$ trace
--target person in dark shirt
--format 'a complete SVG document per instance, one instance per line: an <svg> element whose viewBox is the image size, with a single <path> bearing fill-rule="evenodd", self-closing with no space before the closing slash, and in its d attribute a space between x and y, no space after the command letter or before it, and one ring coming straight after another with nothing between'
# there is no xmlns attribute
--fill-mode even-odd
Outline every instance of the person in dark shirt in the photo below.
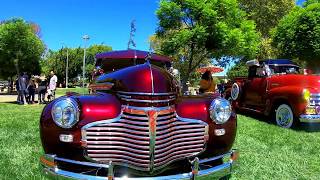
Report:
<svg viewBox="0 0 320 180"><path fill-rule="evenodd" d="M33 104L34 102L35 91L36 89L35 84L33 79L30 79L29 82L28 87L27 85L28 95L27 101L29 104Z"/></svg>
<svg viewBox="0 0 320 180"><path fill-rule="evenodd" d="M23 74L22 72L18 80L19 91L18 95L19 93L19 97L21 104L27 105L25 104L27 104L26 99L27 91L28 77L26 73L24 72Z"/></svg>
<svg viewBox="0 0 320 180"><path fill-rule="evenodd" d="M38 103L41 104L41 103L45 103L45 94L47 90L47 86L48 84L45 76L43 75L41 75L40 80L38 87Z"/></svg>
<svg viewBox="0 0 320 180"><path fill-rule="evenodd" d="M18 93L20 93L19 88L19 84L18 79L19 81L19 76L16 77L15 85L17 93L17 103L20 104L21 104L20 98L20 94Z"/></svg>

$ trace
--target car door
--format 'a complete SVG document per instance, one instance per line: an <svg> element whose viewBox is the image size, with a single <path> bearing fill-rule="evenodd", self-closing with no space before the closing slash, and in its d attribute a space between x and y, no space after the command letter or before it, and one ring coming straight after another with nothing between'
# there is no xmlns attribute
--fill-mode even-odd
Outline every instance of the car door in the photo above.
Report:
<svg viewBox="0 0 320 180"><path fill-rule="evenodd" d="M248 108L250 108L258 110L262 108L263 108L266 92L268 81L268 76L267 76L264 74L258 72L262 70L258 68L257 67L257 72L255 76L250 78L246 81L244 85L245 87L244 98L245 106Z"/></svg>

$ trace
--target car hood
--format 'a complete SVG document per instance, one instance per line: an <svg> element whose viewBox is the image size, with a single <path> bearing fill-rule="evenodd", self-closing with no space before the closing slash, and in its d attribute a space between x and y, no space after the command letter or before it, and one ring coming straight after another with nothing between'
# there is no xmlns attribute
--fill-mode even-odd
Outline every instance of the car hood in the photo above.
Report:
<svg viewBox="0 0 320 180"><path fill-rule="evenodd" d="M309 75L295 74L292 74L288 75L276 75L271 77L271 83L279 85L276 87L283 86L296 86L310 89L313 92L319 92L320 90L320 76L318 75Z"/></svg>
<svg viewBox="0 0 320 180"><path fill-rule="evenodd" d="M179 89L177 81L173 78L171 74L164 69L154 65L151 65L148 61L146 63L139 65L128 67L111 73L105 74L101 76L96 79L96 84L105 84L107 83L112 84L111 90L116 91L134 92L149 93L166 93L171 92L178 93Z"/></svg>

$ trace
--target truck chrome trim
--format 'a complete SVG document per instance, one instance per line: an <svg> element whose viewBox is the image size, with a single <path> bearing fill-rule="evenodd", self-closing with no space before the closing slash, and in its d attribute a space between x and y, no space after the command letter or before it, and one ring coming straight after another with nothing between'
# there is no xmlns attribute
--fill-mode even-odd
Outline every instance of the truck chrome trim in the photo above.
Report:
<svg viewBox="0 0 320 180"><path fill-rule="evenodd" d="M200 159L196 161L199 164L190 164L190 167L194 166L194 170L198 169L197 176L204 177L208 175L212 178L221 178L231 174L234 169L237 165L236 160L232 159L232 154L238 152L235 150L228 152L228 153L211 158L207 159ZM69 171L57 168L57 167L53 168L42 164L43 172L48 176L57 178L76 179L89 179L96 180L107 179L107 177L100 176L96 176L80 173L76 173ZM127 180L156 180L179 179L192 179L192 172L183 173L179 174L163 176L149 177L136 177L132 178L124 177L112 177L116 180L126 179ZM61 158L57 157L51 154L50 157L55 157L52 159L48 158L47 161L61 161L67 163L81 165L94 167L99 168L104 168L108 169L112 166L113 168L114 163L112 162L111 166L110 165L111 161L107 164L91 163L87 162L77 161ZM204 163L211 162L222 158L228 158L228 160L222 164L212 167L206 169L202 168L201 170L197 168L197 165L201 166ZM48 155L41 156L46 158ZM112 171L116 170L111 168ZM114 171L112 175L115 175Z"/></svg>
<svg viewBox="0 0 320 180"><path fill-rule="evenodd" d="M203 121L195 119L185 118L178 116L174 106L156 107L141 107L122 105L120 113L118 117L112 119L93 122L83 126L81 130L82 140L86 145L84 147L84 155L86 159L92 162L96 162L103 163L108 161L112 161L113 165L126 166L138 170L153 172L153 170L158 170L166 166L171 162L194 157L202 153L206 148L206 132L205 128L209 125ZM121 157L125 155L127 157ZM125 148L121 146L126 146Z"/></svg>
<svg viewBox="0 0 320 180"><path fill-rule="evenodd" d="M320 115L300 115L300 122L311 123L320 123Z"/></svg>
<svg viewBox="0 0 320 180"><path fill-rule="evenodd" d="M158 96L167 95L172 95L176 94L174 92L164 93L153 93L139 92L130 92L120 91L116 91L121 94L134 95L149 95L147 96L152 95Z"/></svg>
<svg viewBox="0 0 320 180"><path fill-rule="evenodd" d="M162 103L169 102L175 100L175 98L166 99L162 100L148 100L134 99L125 98L121 97L122 100L126 101L137 102L152 103Z"/></svg>

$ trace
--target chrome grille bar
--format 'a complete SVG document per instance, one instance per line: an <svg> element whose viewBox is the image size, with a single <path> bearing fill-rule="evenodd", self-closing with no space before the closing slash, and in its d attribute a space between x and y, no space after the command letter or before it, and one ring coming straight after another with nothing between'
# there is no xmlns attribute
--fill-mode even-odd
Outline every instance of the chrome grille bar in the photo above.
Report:
<svg viewBox="0 0 320 180"><path fill-rule="evenodd" d="M174 93L144 93L140 92L140 93L131 92L127 92L119 91L117 94L118 97L122 100L128 102L148 103L168 103L173 101L177 98L176 97Z"/></svg>
<svg viewBox="0 0 320 180"><path fill-rule="evenodd" d="M183 118L178 116L175 112L174 106L158 107L145 107L123 106L121 114L116 118L111 120L107 120L90 123L82 128L82 141L86 142L85 149L85 153L88 159L102 163L107 163L110 161L115 164L129 167L140 170L153 172L152 171L163 167L174 161L191 157L204 151L205 145L205 128L207 124L199 120ZM130 94L122 94L126 96L130 96Z"/></svg>
<svg viewBox="0 0 320 180"><path fill-rule="evenodd" d="M320 94L311 94L310 98L309 103L311 106L319 106L320 104Z"/></svg>

